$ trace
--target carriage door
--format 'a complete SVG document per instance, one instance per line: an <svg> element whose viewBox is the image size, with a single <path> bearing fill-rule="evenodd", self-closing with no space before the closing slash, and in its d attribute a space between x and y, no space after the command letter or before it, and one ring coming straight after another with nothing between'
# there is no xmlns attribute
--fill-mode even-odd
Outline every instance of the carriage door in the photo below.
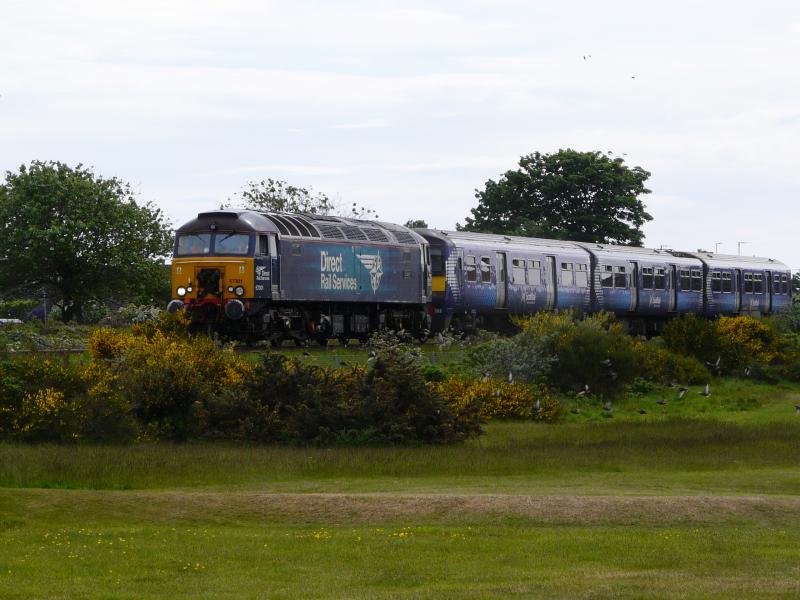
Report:
<svg viewBox="0 0 800 600"><path fill-rule="evenodd" d="M506 254L501 252L496 252L496 287L497 291L496 296L496 308L507 308L507 283Z"/></svg>
<svg viewBox="0 0 800 600"><path fill-rule="evenodd" d="M546 309L554 309L556 305L556 296L557 292L556 283L556 264L554 256L546 256L546 270L543 281L546 283L547 299Z"/></svg>
<svg viewBox="0 0 800 600"><path fill-rule="evenodd" d="M741 310L742 296L741 297L742 287L742 274L741 269L736 269L734 273L734 290L735 294L734 301L734 312L738 314Z"/></svg>
<svg viewBox="0 0 800 600"><path fill-rule="evenodd" d="M675 312L677 307L677 265L670 265L669 287L670 285L669 294L669 303L668 312Z"/></svg>
<svg viewBox="0 0 800 600"><path fill-rule="evenodd" d="M766 280L763 289L766 293L766 297L764 303L766 313L772 313L773 287L773 279L771 271L766 271L765 276Z"/></svg>
<svg viewBox="0 0 800 600"><path fill-rule="evenodd" d="M630 311L634 312L638 309L639 301L639 279L638 262L630 262L629 266L631 274L630 287L631 292L630 299Z"/></svg>

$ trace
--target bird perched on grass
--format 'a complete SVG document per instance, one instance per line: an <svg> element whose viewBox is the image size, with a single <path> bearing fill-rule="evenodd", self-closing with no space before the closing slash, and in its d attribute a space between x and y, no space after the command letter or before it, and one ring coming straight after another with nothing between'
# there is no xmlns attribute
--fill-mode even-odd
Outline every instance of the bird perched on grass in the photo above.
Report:
<svg viewBox="0 0 800 600"><path fill-rule="evenodd" d="M796 414L800 414L800 405L795 405Z"/></svg>
<svg viewBox="0 0 800 600"><path fill-rule="evenodd" d="M603 410L607 412L611 412L613 409L612 403L610 401L606 401L603 406Z"/></svg>
<svg viewBox="0 0 800 600"><path fill-rule="evenodd" d="M490 378L490 374L487 370L487 372L484 372L482 379L483 382L487 382Z"/></svg>
<svg viewBox="0 0 800 600"><path fill-rule="evenodd" d="M647 414L647 411L643 409L639 409L638 413L641 415L643 415Z"/></svg>
<svg viewBox="0 0 800 600"><path fill-rule="evenodd" d="M656 403L663 406L667 404L667 400L665 399L660 399L656 401Z"/></svg>
<svg viewBox="0 0 800 600"><path fill-rule="evenodd" d="M508 382L509 384L513 383L513 373L510 371L509 370L508 377Z"/></svg>
<svg viewBox="0 0 800 600"><path fill-rule="evenodd" d="M537 398L537 399L534 406L534 410L536 415L539 415L541 411L541 402L539 398Z"/></svg>
<svg viewBox="0 0 800 600"><path fill-rule="evenodd" d="M587 385L585 385L583 390L577 393L576 396L577 397L582 397L589 393L589 386Z"/></svg>
<svg viewBox="0 0 800 600"><path fill-rule="evenodd" d="M679 388L678 400L683 400L686 395L688 391L688 388L682 387Z"/></svg>
<svg viewBox="0 0 800 600"><path fill-rule="evenodd" d="M699 393L705 397L709 397L711 395L710 388L710 384L707 383L704 388L704 389Z"/></svg>

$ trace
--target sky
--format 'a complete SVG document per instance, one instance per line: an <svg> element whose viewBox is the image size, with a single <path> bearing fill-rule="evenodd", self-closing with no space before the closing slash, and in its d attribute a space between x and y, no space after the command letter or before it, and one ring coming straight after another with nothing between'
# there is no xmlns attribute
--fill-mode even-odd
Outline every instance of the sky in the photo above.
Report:
<svg viewBox="0 0 800 600"><path fill-rule="evenodd" d="M644 226L646 246L738 252L774 257L800 270L800 245L796 241L800 171L800 3L789 1L563 1L352 2L165 0L70 1L0 0L0 172L13 171L34 159L89 165L98 174L131 182L142 199L159 205L175 226L233 197L249 181L271 177L323 192L342 204L356 203L375 209L383 221L425 220L433 227L451 229L476 205L475 190L515 166L521 155L565 149L609 151L652 173L644 201L654 220Z"/></svg>

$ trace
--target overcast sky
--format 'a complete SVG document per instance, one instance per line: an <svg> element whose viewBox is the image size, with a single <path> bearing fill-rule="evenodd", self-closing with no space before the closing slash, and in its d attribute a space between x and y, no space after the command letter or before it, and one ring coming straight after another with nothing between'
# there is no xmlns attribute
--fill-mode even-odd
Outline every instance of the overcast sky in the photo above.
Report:
<svg viewBox="0 0 800 600"><path fill-rule="evenodd" d="M300 2L190 0L72 1L0 0L0 171L13 170L35 158L92 165L97 173L133 182L143 199L158 203L176 225L234 195L248 180L272 177L315 188L344 203L356 202L376 209L382 219L399 222L418 217L439 228L452 228L475 204L474 189L516 165L519 155L562 148L611 151L652 172L645 203L655 220L645 226L646 245L713 249L736 254L738 241L748 241L741 253L772 256L800 269L800 245L796 240L800 169L800 3L788 1L616 1Z"/></svg>

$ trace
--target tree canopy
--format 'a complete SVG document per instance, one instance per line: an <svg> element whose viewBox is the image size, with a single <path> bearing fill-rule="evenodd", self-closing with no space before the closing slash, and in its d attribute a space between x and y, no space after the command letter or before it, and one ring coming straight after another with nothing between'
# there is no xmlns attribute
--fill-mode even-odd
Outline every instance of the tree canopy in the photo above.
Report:
<svg viewBox="0 0 800 600"><path fill-rule="evenodd" d="M237 195L238 202L230 199L225 206L230 207L235 205L254 210L297 213L304 213L324 215L334 215L352 218L378 218L377 214L372 209L353 203L348 206L333 201L326 194L314 191L311 187L306 188L292 185L285 181L270 178L260 181L249 181Z"/></svg>
<svg viewBox="0 0 800 600"><path fill-rule="evenodd" d="M652 220L639 196L651 192L643 185L651 174L640 167L628 167L623 159L598 152L583 152L567 149L550 154L534 153L520 158L518 169L507 171L498 181L488 180L483 190L475 190L479 205L472 209L462 230L602 243L612 243L641 246L644 238L641 225Z"/></svg>
<svg viewBox="0 0 800 600"><path fill-rule="evenodd" d="M404 225L409 228L417 228L424 229L429 227L426 221L421 219L413 219L407 221Z"/></svg>
<svg viewBox="0 0 800 600"><path fill-rule="evenodd" d="M82 307L90 300L123 299L159 291L167 274L162 258L170 252L172 238L169 226L159 209L148 203L137 203L129 185L115 178L102 178L80 164L74 168L59 162L33 161L29 166L22 165L17 173L7 171L5 181L0 187L0 286L30 294L37 293L43 288L64 308L65 319L81 318Z"/></svg>

